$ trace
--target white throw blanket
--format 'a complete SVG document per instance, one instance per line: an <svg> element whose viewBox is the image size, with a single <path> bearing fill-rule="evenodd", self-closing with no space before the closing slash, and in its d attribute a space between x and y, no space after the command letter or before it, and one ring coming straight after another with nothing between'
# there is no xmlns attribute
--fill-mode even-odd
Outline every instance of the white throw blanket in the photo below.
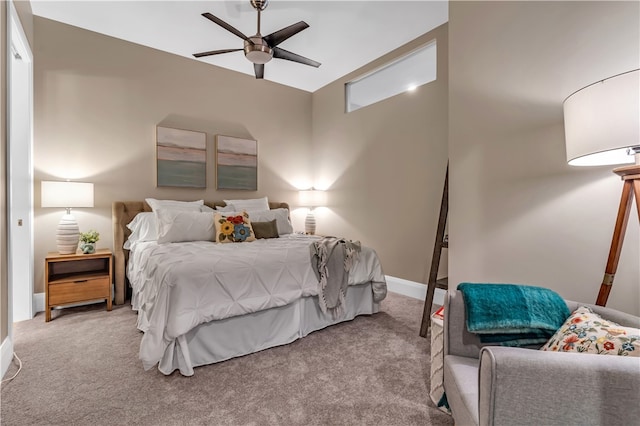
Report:
<svg viewBox="0 0 640 426"><path fill-rule="evenodd" d="M331 314L333 319L338 319L344 315L345 296L348 284L348 274L356 260L361 249L360 243L334 237L326 237L310 245L312 266L318 280L318 289L319 305L322 312Z"/></svg>

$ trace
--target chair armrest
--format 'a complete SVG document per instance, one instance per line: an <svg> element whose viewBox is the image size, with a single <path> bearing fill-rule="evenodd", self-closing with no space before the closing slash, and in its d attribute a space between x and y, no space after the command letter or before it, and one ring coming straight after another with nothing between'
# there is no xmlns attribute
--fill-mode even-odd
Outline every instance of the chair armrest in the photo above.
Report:
<svg viewBox="0 0 640 426"><path fill-rule="evenodd" d="M586 425L609 424L635 424L640 416L640 358L606 355L551 352L509 347L484 347L480 354L479 381L479 425L576 424Z"/></svg>

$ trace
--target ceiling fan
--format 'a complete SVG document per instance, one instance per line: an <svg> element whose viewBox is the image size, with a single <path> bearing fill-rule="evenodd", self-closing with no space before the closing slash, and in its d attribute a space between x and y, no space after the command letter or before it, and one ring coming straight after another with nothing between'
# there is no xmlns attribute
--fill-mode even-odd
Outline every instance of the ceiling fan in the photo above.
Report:
<svg viewBox="0 0 640 426"><path fill-rule="evenodd" d="M260 26L261 12L265 10L268 4L269 0L250 0L251 5L257 10L257 33L253 36L248 37L238 30L221 19L207 12L201 15L244 40L244 48L240 49L227 49L202 52L193 54L195 58L244 50L245 57L254 64L254 70L256 79L264 79L264 64L268 62L273 58L283 59L315 67L322 65L318 62L277 47L281 43L299 32L309 27L307 23L303 21L296 23L263 37L260 32Z"/></svg>

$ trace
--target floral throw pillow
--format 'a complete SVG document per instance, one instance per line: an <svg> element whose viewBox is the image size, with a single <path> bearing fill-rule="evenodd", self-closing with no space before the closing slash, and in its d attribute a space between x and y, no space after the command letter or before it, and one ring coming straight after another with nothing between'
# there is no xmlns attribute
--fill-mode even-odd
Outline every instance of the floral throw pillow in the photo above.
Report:
<svg viewBox="0 0 640 426"><path fill-rule="evenodd" d="M228 215L224 215L220 213L215 214L214 220L216 231L216 242L222 243L245 242L254 241L255 237L248 214L245 211L240 214Z"/></svg>
<svg viewBox="0 0 640 426"><path fill-rule="evenodd" d="M604 319L599 315L593 312L588 307L582 306L572 313L562 326L541 349L545 351L572 352L640 357L640 329L625 327Z"/></svg>

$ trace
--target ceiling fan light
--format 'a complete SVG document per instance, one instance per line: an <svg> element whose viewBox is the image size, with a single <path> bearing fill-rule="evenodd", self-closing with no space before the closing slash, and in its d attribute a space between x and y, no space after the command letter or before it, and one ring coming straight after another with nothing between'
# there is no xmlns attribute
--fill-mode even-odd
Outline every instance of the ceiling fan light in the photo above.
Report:
<svg viewBox="0 0 640 426"><path fill-rule="evenodd" d="M251 62L255 64L264 64L268 62L272 59L272 53L259 50L250 51L245 53L246 58Z"/></svg>
<svg viewBox="0 0 640 426"><path fill-rule="evenodd" d="M273 55L273 51L264 41L261 37L253 36L255 37L251 37L252 45L245 40L244 50L246 58L251 62L255 64L264 64L268 62L272 59Z"/></svg>

